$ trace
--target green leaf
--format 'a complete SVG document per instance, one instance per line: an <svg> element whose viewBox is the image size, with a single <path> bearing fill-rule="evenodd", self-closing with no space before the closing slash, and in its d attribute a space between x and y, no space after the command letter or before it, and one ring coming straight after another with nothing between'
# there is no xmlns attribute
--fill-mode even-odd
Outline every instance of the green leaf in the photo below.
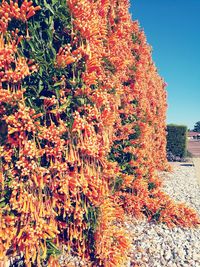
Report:
<svg viewBox="0 0 200 267"><path fill-rule="evenodd" d="M53 9L51 7L46 1L47 0L44 0L44 5L50 12L51 10L52 15L54 15L55 14Z"/></svg>
<svg viewBox="0 0 200 267"><path fill-rule="evenodd" d="M61 85L63 82L61 81L57 82L53 85L53 87L57 87Z"/></svg>
<svg viewBox="0 0 200 267"><path fill-rule="evenodd" d="M38 90L37 94L39 95L43 89L44 88L42 80L40 78L38 85Z"/></svg>
<svg viewBox="0 0 200 267"><path fill-rule="evenodd" d="M4 201L2 202L0 202L0 208L4 208L6 206L6 202Z"/></svg>
<svg viewBox="0 0 200 267"><path fill-rule="evenodd" d="M47 255L60 255L61 253L61 252L57 247L51 240L47 240L46 242L47 246Z"/></svg>

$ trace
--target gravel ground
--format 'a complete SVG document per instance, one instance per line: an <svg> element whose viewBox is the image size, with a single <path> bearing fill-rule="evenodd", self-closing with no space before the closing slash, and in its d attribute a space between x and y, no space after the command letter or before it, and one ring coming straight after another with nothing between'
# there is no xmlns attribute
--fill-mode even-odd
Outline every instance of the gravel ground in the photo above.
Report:
<svg viewBox="0 0 200 267"><path fill-rule="evenodd" d="M166 226L161 224L159 225L152 224L145 221L139 222L129 218L126 223L126 226L129 231L133 241L130 256L129 254L130 260L128 266L153 267L200 267L200 228L196 229L185 229L178 227L170 229ZM198 182L193 164L187 163L173 163L173 167L174 171L172 173L162 174L164 182L163 190L171 196L175 201L185 202L190 206L194 207L200 215L200 186Z"/></svg>
<svg viewBox="0 0 200 267"><path fill-rule="evenodd" d="M192 161L194 165L195 169L195 170L199 185L200 185L200 158L199 157L195 157L195 159L193 156Z"/></svg>

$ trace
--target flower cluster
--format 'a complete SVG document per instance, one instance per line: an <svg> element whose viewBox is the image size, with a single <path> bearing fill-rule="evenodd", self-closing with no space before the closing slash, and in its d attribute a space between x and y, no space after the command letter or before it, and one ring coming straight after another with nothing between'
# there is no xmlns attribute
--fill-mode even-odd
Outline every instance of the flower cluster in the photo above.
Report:
<svg viewBox="0 0 200 267"><path fill-rule="evenodd" d="M30 18L35 15L36 11L40 10L40 6L38 6L34 7L32 1L28 1L26 0L22 2L21 6L19 6L18 1L12 1L12 0L8 2L4 0L3 0L1 4L0 11L0 21L1 31L4 33L6 33L8 25L8 24L13 18L16 19L21 20L25 22Z"/></svg>

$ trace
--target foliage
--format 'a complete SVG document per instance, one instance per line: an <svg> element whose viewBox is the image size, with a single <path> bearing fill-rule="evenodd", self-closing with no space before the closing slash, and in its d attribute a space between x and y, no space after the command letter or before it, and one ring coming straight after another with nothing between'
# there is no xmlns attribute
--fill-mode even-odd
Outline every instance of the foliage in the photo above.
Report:
<svg viewBox="0 0 200 267"><path fill-rule="evenodd" d="M59 256L64 246L69 252L81 256L86 263L94 266L119 267L126 265L127 255L130 243L128 235L123 226L124 212L128 212L138 217L147 216L149 220L163 222L171 226L175 225L190 226L200 223L197 215L193 210L177 204L161 191L161 183L156 174L157 169L165 171L168 167L166 159L166 133L165 129L166 109L166 98L165 83L159 75L151 57L151 50L137 22L133 22L128 11L128 1L108 0L104 1L72 0L59 0L9 1L3 0L0 5L0 23L1 27L0 40L0 151L1 155L0 166L0 209L0 260L17 253L21 255L25 266L59 266Z"/></svg>
<svg viewBox="0 0 200 267"><path fill-rule="evenodd" d="M178 125L174 125L172 124L167 126L167 150L169 153L173 153L171 154L179 159L179 160L186 157L187 138L187 128L186 126Z"/></svg>
<svg viewBox="0 0 200 267"><path fill-rule="evenodd" d="M196 132L200 132L200 121L199 121L195 123L193 131Z"/></svg>
<svg viewBox="0 0 200 267"><path fill-rule="evenodd" d="M177 162L175 161L181 162L185 162L186 160L186 158L182 158L179 156L175 156L171 151L167 151L167 158L169 162ZM189 157L191 157L189 152L186 152L186 156Z"/></svg>

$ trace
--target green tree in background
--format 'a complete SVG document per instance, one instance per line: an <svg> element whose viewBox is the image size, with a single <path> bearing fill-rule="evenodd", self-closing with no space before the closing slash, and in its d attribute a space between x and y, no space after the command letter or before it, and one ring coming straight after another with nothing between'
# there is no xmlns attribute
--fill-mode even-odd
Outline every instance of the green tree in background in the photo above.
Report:
<svg viewBox="0 0 200 267"><path fill-rule="evenodd" d="M199 121L195 123L193 131L198 132L200 132L200 121Z"/></svg>

